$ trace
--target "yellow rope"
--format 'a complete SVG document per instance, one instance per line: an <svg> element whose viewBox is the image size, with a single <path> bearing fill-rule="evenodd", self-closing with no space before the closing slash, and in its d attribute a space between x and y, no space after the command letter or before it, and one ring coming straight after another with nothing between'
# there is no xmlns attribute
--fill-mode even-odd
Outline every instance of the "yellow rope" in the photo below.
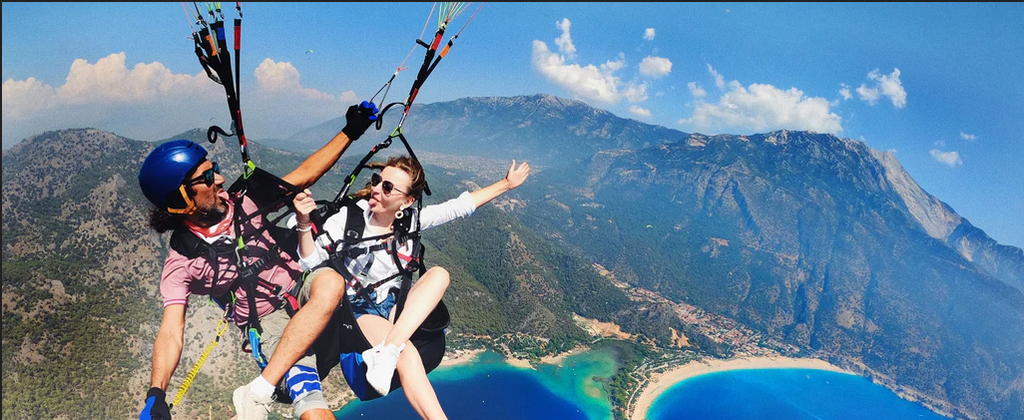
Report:
<svg viewBox="0 0 1024 420"><path fill-rule="evenodd" d="M189 372L179 388L169 408L178 404L186 393L202 366L212 351L219 343L221 337L228 327L228 318L224 317L217 325L217 336L209 343L201 354L197 361Z"/></svg>

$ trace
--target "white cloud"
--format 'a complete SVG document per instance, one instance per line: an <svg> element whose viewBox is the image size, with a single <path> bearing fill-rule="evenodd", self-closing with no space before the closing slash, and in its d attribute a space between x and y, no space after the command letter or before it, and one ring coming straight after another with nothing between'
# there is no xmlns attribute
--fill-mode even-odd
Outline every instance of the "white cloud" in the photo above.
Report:
<svg viewBox="0 0 1024 420"><path fill-rule="evenodd" d="M898 68L894 68L893 74L885 75L881 74L877 69L868 74L868 78L876 83L870 87L865 83L856 89L861 99L866 101L871 105L875 105L882 96L888 97L891 101L894 107L898 109L906 106L906 92L900 80L900 72Z"/></svg>
<svg viewBox="0 0 1024 420"><path fill-rule="evenodd" d="M203 72L193 75L175 74L159 62L136 64L131 70L125 65L126 54L121 52L99 59L94 64L82 59L74 60L62 86L51 86L31 77L24 80L9 79L3 83L3 142L5 147L29 136L51 130L86 127L105 129L127 137L156 139L200 126L200 122L208 122L218 99L223 103L223 88L209 80Z"/></svg>
<svg viewBox="0 0 1024 420"><path fill-rule="evenodd" d="M57 89L45 84L31 77L25 80L20 80L7 79L2 86L2 118L6 128L11 121L24 120L41 111L49 109L59 104L59 94Z"/></svg>
<svg viewBox="0 0 1024 420"><path fill-rule="evenodd" d="M570 58L574 57L576 50L576 48L573 43L570 34L570 29L571 23L566 17L560 22L556 22L556 27L563 32L559 37L555 39L555 44L559 47L559 51L565 54Z"/></svg>
<svg viewBox="0 0 1024 420"><path fill-rule="evenodd" d="M843 83L839 92L840 97L845 101L848 100L852 99L852 95L849 86L844 83Z"/></svg>
<svg viewBox="0 0 1024 420"><path fill-rule="evenodd" d="M678 120L679 124L690 125L700 131L720 133L730 130L759 132L779 129L804 130L827 133L837 133L842 131L841 117L831 112L828 100L818 97L805 96L803 92L795 88L783 90L767 84L752 84L746 88L737 81L728 82L728 91L721 96L717 104L704 102L702 98L706 92L694 83L689 83L690 90L696 100L692 116Z"/></svg>
<svg viewBox="0 0 1024 420"><path fill-rule="evenodd" d="M646 118L650 118L652 114L650 110L639 107L635 105L630 105L629 110L630 113L636 116Z"/></svg>
<svg viewBox="0 0 1024 420"><path fill-rule="evenodd" d="M862 100L867 101L871 105L875 105L880 97L880 91L875 88L869 88L864 84L855 90L859 95Z"/></svg>
<svg viewBox="0 0 1024 420"><path fill-rule="evenodd" d="M715 81L715 85L720 89L724 89L725 86L724 77L720 74L709 64L707 64L708 72L713 76Z"/></svg>
<svg viewBox="0 0 1024 420"><path fill-rule="evenodd" d="M947 152L941 151L937 149L933 149L929 152L933 158L939 162L951 167L954 167L962 164L963 163L957 151L951 151Z"/></svg>
<svg viewBox="0 0 1024 420"><path fill-rule="evenodd" d="M641 61L639 68L642 75L655 78L659 78L668 75L671 71L672 63L669 59L660 57L648 56Z"/></svg>
<svg viewBox="0 0 1024 420"><path fill-rule="evenodd" d="M83 127L93 127L135 139L156 140L194 128L205 128L213 124L227 128L230 121L223 87L209 79L196 63L197 74L176 74L159 62L139 63L130 68L126 64L126 53L110 54L92 64L83 59L74 60L63 85L54 87L32 77L22 80L7 79L3 84L3 138L5 147L26 137L50 130ZM297 69L288 62L277 63L267 58L253 73L256 77L257 88L246 94L246 83L252 76L243 73L242 106L245 116L246 133L252 138L288 136L301 129L344 115L345 108L357 99L353 91L344 92L337 97L301 86Z"/></svg>
<svg viewBox="0 0 1024 420"><path fill-rule="evenodd" d="M343 92L340 96L340 102L343 104L351 104L357 102L359 99L358 94L355 92L350 90Z"/></svg>
<svg viewBox="0 0 1024 420"><path fill-rule="evenodd" d="M655 29L653 28L646 28L645 32L643 36L643 39L649 41L653 40L655 37Z"/></svg>
<svg viewBox="0 0 1024 420"><path fill-rule="evenodd" d="M77 59L73 62L65 83L60 89L61 101L68 104L138 103L150 101L160 97L194 95L216 86L204 75L174 74L160 62L136 64L130 71L126 65L126 54L123 52L105 57L92 64L83 59Z"/></svg>
<svg viewBox="0 0 1024 420"><path fill-rule="evenodd" d="M705 90L699 86L696 82L689 82L688 87L690 92L693 97L698 99L703 98L707 94Z"/></svg>
<svg viewBox="0 0 1024 420"><path fill-rule="evenodd" d="M647 90L647 83L636 84L631 82L626 84L626 85L622 91L622 96L626 98L630 102L635 103L644 101L648 99Z"/></svg>
<svg viewBox="0 0 1024 420"><path fill-rule="evenodd" d="M544 42L535 39L533 46L532 60L534 68L550 81L566 89L581 98L600 102L606 104L612 104L619 101L622 97L619 91L620 80L614 73L625 65L621 55L619 61L609 61L599 67L592 65L566 64L566 57L550 51Z"/></svg>
<svg viewBox="0 0 1024 420"><path fill-rule="evenodd" d="M602 105L613 105L624 100L634 103L646 101L649 97L647 92L650 87L647 81L641 82L639 80L625 81L616 74L627 66L625 54L620 51L615 58L598 65L573 63L573 54L577 51L570 38L570 23L567 18L555 24L563 33L555 42L559 51L552 51L544 41L533 40L532 57L532 66L547 80L569 91L574 97L586 101L598 102ZM638 74L653 78L660 78L670 73L672 64L668 59L648 55L639 66Z"/></svg>
<svg viewBox="0 0 1024 420"><path fill-rule="evenodd" d="M302 87L298 70L289 62L275 62L271 58L266 58L260 64L254 72L258 88L268 93L295 94L310 100L325 100L330 101L334 99L332 95L326 94L314 89L306 88Z"/></svg>
<svg viewBox="0 0 1024 420"><path fill-rule="evenodd" d="M960 132L960 136L962 140L972 141L976 140L977 136L972 134L968 134L963 132Z"/></svg>

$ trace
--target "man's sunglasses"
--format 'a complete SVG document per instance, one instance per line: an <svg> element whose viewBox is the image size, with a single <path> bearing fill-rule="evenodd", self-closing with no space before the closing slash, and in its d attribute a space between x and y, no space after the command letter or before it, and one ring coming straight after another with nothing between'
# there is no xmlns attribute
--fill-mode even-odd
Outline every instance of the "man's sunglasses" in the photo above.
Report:
<svg viewBox="0 0 1024 420"><path fill-rule="evenodd" d="M376 186L383 182L382 186L382 190L386 196L390 196L394 190L395 191L407 195L409 194L394 187L393 183L389 181L383 181L381 175L377 173L373 173L370 180L371 186Z"/></svg>
<svg viewBox="0 0 1024 420"><path fill-rule="evenodd" d="M204 183L208 187L212 186L215 182L215 174L220 174L219 166L217 162L212 162L213 166L205 171L197 177L190 180L188 184L191 185L195 185L200 183Z"/></svg>

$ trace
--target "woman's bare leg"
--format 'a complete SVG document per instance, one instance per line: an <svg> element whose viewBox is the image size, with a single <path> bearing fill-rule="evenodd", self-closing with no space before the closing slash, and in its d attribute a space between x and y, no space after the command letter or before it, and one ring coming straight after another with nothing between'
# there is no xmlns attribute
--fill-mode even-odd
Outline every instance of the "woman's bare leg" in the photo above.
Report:
<svg viewBox="0 0 1024 420"><path fill-rule="evenodd" d="M443 411L425 372L419 353L412 343L408 342L398 361L397 369L402 386L409 403L421 418L430 420L447 418ZM389 321L376 315L363 315L356 320L368 342L379 343L387 335L393 325Z"/></svg>
<svg viewBox="0 0 1024 420"><path fill-rule="evenodd" d="M406 342L440 302L450 283L449 273L443 267L435 266L428 270L411 288L401 315L386 337L384 345L393 345L397 347ZM394 310L389 318L394 319Z"/></svg>

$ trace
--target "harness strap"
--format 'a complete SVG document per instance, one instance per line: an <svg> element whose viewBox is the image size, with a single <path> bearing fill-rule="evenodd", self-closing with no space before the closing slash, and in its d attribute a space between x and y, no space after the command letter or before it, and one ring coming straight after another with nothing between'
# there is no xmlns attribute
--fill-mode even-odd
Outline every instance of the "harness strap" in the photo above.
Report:
<svg viewBox="0 0 1024 420"><path fill-rule="evenodd" d="M382 250L386 250L388 247L387 243L380 243L372 246L356 248L351 248L344 250L340 253L349 258L353 259L363 255Z"/></svg>
<svg viewBox="0 0 1024 420"><path fill-rule="evenodd" d="M269 262L278 257L282 251L279 245L275 244L270 249L268 254L248 264L244 267L238 267L238 274L239 278L245 278L257 276ZM274 291L275 295L279 293L280 286L275 284L273 288L279 289Z"/></svg>

